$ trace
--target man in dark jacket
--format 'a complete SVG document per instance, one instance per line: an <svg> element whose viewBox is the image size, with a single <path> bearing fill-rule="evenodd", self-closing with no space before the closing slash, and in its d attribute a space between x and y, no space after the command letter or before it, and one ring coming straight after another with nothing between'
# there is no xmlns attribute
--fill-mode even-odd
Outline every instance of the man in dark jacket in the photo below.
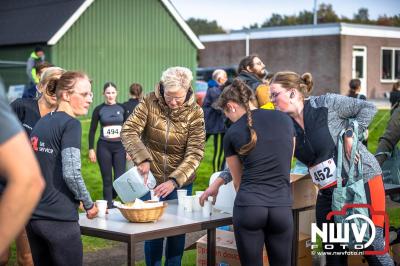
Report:
<svg viewBox="0 0 400 266"><path fill-rule="evenodd" d="M206 142L210 136L213 136L214 140L213 167L213 172L222 170L224 163L222 148L222 143L225 131L224 118L222 111L215 107L214 104L218 99L221 93L222 93L223 87L227 80L228 80L226 71L220 69L216 69L212 75L212 79L215 85L208 88L202 107L204 112L206 135Z"/></svg>
<svg viewBox="0 0 400 266"><path fill-rule="evenodd" d="M385 131L383 135L379 139L378 147L375 155L381 167L385 161L388 157L388 156L394 149L396 145L400 139L400 105L396 105L394 109Z"/></svg>
<svg viewBox="0 0 400 266"><path fill-rule="evenodd" d="M270 97L269 86L265 80L267 73L265 65L257 55L251 55L245 57L240 61L238 69L239 74L237 78L238 78L244 82L252 89L253 89L256 95L258 103L260 108L273 109L273 105L270 101Z"/></svg>

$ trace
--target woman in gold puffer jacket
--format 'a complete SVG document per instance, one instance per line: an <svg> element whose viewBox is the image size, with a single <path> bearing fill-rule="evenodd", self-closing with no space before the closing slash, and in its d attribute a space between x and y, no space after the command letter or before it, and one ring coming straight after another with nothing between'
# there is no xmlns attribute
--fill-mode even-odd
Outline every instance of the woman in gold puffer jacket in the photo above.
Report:
<svg viewBox="0 0 400 266"><path fill-rule="evenodd" d="M189 69L181 67L171 67L162 73L161 81L153 92L144 97L136 107L133 114L129 116L122 128L122 140L124 147L141 174L146 178L150 168L157 181L157 186L154 190L155 194L162 200L177 199L177 188L187 189L190 196L192 192L192 186L195 176L195 171L203 158L205 139L204 117L202 108L196 103L194 93L191 87L192 74ZM167 237L166 265L180 265L184 247L185 235ZM145 253L146 265L154 265L161 262L163 246L163 238L145 242ZM150 199L149 193L141 199Z"/></svg>

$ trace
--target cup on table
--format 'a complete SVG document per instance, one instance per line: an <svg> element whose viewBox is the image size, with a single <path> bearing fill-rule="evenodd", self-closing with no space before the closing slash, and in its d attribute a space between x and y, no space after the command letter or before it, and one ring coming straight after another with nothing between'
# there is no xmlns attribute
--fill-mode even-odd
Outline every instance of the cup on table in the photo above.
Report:
<svg viewBox="0 0 400 266"><path fill-rule="evenodd" d="M96 200L96 205L98 209L98 213L97 216L100 217L105 217L107 208L107 201L105 200Z"/></svg>
<svg viewBox="0 0 400 266"><path fill-rule="evenodd" d="M179 189L178 191L177 189L178 203L181 206L185 205L184 204L184 196L187 196L187 190L183 189Z"/></svg>
<svg viewBox="0 0 400 266"><path fill-rule="evenodd" d="M153 188L151 191L150 189L151 199L153 201L160 201L159 197L157 196L155 196Z"/></svg>
<svg viewBox="0 0 400 266"><path fill-rule="evenodd" d="M193 198L194 200L193 196L187 196L187 195L183 197L184 205L184 210L187 212L192 212L193 210Z"/></svg>
<svg viewBox="0 0 400 266"><path fill-rule="evenodd" d="M200 200L201 194L197 194L197 191L195 197L194 195L193 204L193 211L200 211L202 210L202 206L200 204Z"/></svg>
<svg viewBox="0 0 400 266"><path fill-rule="evenodd" d="M202 208L202 213L204 217L210 217L212 212L212 207L213 197L210 196L205 202L204 200L204 206Z"/></svg>

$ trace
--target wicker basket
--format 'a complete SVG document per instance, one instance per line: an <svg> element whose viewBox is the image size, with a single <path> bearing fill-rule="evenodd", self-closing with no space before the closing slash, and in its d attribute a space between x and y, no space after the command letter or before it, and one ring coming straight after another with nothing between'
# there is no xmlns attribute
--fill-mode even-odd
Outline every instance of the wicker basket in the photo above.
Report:
<svg viewBox="0 0 400 266"><path fill-rule="evenodd" d="M151 208L136 209L122 208L118 208L121 213L125 218L131 222L142 223L150 222L154 222L160 219L163 214L165 209L168 205L168 204L164 202L163 206Z"/></svg>

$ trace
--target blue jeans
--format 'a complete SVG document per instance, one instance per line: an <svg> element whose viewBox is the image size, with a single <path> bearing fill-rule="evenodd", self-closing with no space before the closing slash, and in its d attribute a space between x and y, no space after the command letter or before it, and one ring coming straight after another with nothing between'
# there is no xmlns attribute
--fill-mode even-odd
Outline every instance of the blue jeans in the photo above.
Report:
<svg viewBox="0 0 400 266"><path fill-rule="evenodd" d="M180 266L184 250L185 240L185 234L165 238L166 239L165 266ZM164 238L155 239L146 241L145 242L144 248L145 252L145 260L147 266L161 266L162 255L163 251L163 246ZM168 196L164 198L160 198L160 201L170 200L177 199L177 191L175 188ZM188 195L192 195L192 183L180 189L187 189ZM141 198L141 200L150 200L151 198L150 192L149 192Z"/></svg>

